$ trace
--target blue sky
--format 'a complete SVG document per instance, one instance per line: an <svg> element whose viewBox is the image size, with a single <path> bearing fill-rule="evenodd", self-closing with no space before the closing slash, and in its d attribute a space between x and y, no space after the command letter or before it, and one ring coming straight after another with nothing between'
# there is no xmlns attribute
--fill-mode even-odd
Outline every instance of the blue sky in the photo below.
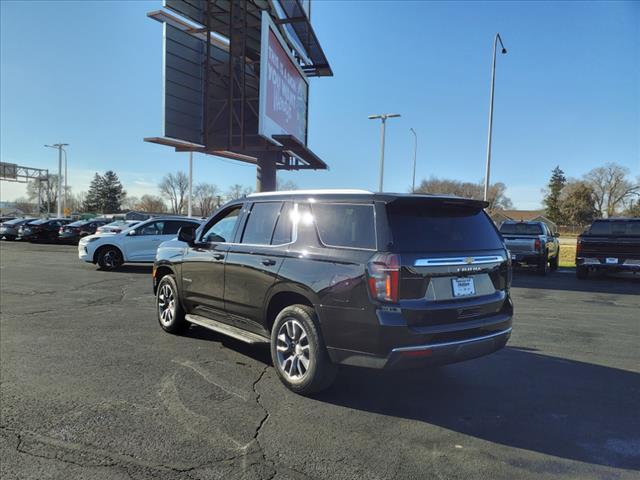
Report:
<svg viewBox="0 0 640 480"><path fill-rule="evenodd" d="M411 181L412 138L408 129L413 127L419 134L417 179L433 176L480 182L484 174L492 41L499 30L510 53L498 58L495 106L492 180L505 182L516 208L537 208L551 169L559 163L568 176L577 177L608 161L628 166L634 176L640 175L640 2L343 2L318 0L313 3L312 22L336 76L310 80L309 146L330 165L330 171L281 173L281 178L294 181L302 188L376 188L379 156L379 122L366 119L370 113L401 112L401 119L388 120L385 179L385 191L406 191ZM187 169L187 154L141 141L144 137L161 135L162 43L161 25L145 17L147 12L161 7L161 1L94 2L0 1L0 140L2 161L53 169L57 168L56 151L42 147L44 143L69 142L69 181L75 192L86 189L94 171L116 170L130 194L157 193L156 185L166 172ZM194 165L195 181L213 182L224 190L233 183L255 186L255 170L252 166L197 154ZM24 195L23 186L1 182L1 201Z"/></svg>

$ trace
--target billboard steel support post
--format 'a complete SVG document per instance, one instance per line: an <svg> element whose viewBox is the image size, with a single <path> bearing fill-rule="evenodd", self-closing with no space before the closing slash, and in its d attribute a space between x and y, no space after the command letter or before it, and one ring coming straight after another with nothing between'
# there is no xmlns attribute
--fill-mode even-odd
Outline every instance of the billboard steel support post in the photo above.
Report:
<svg viewBox="0 0 640 480"><path fill-rule="evenodd" d="M484 194L483 198L486 202L488 198L489 183L490 181L490 170L491 152L492 136L493 116L494 94L495 81L496 61L497 45L499 40L502 48L501 53L506 55L507 51L503 44L502 40L499 33L497 33L494 40L491 83L490 96L489 122L488 133L485 176L484 189Z"/></svg>
<svg viewBox="0 0 640 480"><path fill-rule="evenodd" d="M276 191L276 164L282 153L278 151L268 151L266 152L260 152L257 161L257 177L256 188L257 192L261 192Z"/></svg>
<svg viewBox="0 0 640 480"><path fill-rule="evenodd" d="M62 175L62 147L58 145L58 183L57 202L56 206L57 208L57 218L63 217L62 216Z"/></svg>

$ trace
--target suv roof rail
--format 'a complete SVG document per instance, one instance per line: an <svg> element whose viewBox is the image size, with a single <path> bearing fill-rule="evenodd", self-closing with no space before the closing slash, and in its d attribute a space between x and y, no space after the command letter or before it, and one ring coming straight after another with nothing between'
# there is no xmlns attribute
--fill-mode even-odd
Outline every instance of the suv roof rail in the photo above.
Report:
<svg viewBox="0 0 640 480"><path fill-rule="evenodd" d="M247 197L254 197L278 195L307 195L330 194L354 194L371 195L373 192L361 189L311 189L307 190L290 190L284 191L262 192L249 194Z"/></svg>

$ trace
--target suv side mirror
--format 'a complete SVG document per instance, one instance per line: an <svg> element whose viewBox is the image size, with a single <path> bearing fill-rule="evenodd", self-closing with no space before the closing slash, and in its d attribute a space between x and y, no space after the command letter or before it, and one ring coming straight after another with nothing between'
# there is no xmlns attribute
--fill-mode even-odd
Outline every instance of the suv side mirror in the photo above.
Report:
<svg viewBox="0 0 640 480"><path fill-rule="evenodd" d="M178 232L178 240L186 243L193 247L195 241L196 229L194 226L181 226Z"/></svg>

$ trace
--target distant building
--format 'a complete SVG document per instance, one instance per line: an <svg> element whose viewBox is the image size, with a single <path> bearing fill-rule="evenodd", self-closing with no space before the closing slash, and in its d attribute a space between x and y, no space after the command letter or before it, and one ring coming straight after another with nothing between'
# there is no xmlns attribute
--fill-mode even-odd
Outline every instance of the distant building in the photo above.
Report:
<svg viewBox="0 0 640 480"><path fill-rule="evenodd" d="M539 221L545 223L550 228L552 232L556 232L558 228L557 224L546 217L544 210L500 210L492 213L491 217L494 222L499 227L503 222L508 220L513 221Z"/></svg>

